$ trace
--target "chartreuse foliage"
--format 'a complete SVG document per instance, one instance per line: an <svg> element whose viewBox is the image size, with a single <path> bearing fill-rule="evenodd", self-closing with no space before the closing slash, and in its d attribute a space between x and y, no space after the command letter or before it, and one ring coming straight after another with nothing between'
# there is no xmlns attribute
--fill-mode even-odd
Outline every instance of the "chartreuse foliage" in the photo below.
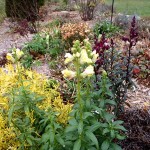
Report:
<svg viewBox="0 0 150 150"><path fill-rule="evenodd" d="M9 53L6 57L16 63L16 65L8 64L4 68L0 68L0 110L0 149L19 149L17 148L24 149L38 149L36 148L41 147L46 144L45 137L46 133L50 133L47 131L50 131L49 126L51 126L60 129L56 126L65 126L68 121L69 116L67 115L70 113L72 106L71 104L64 104L60 96L59 92L57 92L58 87L59 87L58 83L48 79L46 77L39 74L33 71L24 69L21 65L18 61L19 61L20 55L17 55L16 51L20 51L15 49L13 52L15 52L15 55ZM56 138L59 144L60 137L58 134Z"/></svg>

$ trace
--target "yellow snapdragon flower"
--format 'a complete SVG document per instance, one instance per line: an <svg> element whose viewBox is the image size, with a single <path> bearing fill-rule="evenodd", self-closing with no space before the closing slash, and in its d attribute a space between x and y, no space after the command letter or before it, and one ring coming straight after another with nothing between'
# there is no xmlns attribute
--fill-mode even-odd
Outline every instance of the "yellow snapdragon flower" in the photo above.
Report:
<svg viewBox="0 0 150 150"><path fill-rule="evenodd" d="M13 64L15 61L15 60L11 53L7 53L7 57L6 55L7 60L12 62Z"/></svg>
<svg viewBox="0 0 150 150"><path fill-rule="evenodd" d="M88 64L92 63L92 61L88 56L87 51L84 49L82 49L81 52L80 60L80 64L83 64L88 63Z"/></svg>
<svg viewBox="0 0 150 150"><path fill-rule="evenodd" d="M73 55L69 54L71 53L66 53L65 57L66 59L65 60L65 64L67 64L71 62L71 60L72 62L74 58Z"/></svg>
<svg viewBox="0 0 150 150"><path fill-rule="evenodd" d="M73 78L76 76L76 73L73 71L66 69L62 71L63 76L66 78L72 79Z"/></svg>
<svg viewBox="0 0 150 150"><path fill-rule="evenodd" d="M23 55L24 54L23 51L19 50L21 49L16 49L16 55L19 60Z"/></svg>
<svg viewBox="0 0 150 150"><path fill-rule="evenodd" d="M90 65L83 71L85 72L81 73L81 75L83 78L92 76L94 73L94 67L91 65Z"/></svg>
<svg viewBox="0 0 150 150"><path fill-rule="evenodd" d="M94 51L91 53L93 58L92 59L93 63L95 63L99 55L100 54L96 53L96 51Z"/></svg>

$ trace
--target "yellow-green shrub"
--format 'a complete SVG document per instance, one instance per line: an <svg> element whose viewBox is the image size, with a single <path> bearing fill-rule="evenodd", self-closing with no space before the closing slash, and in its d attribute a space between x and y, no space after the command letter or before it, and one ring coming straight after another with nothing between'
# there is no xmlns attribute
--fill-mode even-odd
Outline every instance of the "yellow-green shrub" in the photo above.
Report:
<svg viewBox="0 0 150 150"><path fill-rule="evenodd" d="M42 96L43 98L42 102L37 103L37 107L42 110L46 111L50 108L57 112L57 116L56 120L60 123L65 124L67 123L72 106L72 104L64 104L62 98L61 100L60 93L56 90L58 90L59 85L51 80L48 79L44 76L39 74L34 71L30 70L27 70L24 68L18 63L16 66L11 64L6 65L5 68L0 68L0 108L1 112L6 112L6 114L7 114L10 108L9 107L9 97L12 97L11 92L14 89L18 88L23 86L25 88L39 96ZM13 126L9 127L6 115L5 117L0 112L0 149L7 149L13 147L12 149L14 150L19 145L14 140L17 136L13 130ZM34 118L31 119L31 114L28 115L30 115L30 119L34 122Z"/></svg>

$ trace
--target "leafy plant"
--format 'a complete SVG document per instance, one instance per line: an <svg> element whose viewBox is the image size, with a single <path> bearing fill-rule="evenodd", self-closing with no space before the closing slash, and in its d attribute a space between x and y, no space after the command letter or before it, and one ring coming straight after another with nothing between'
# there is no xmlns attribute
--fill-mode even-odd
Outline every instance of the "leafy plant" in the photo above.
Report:
<svg viewBox="0 0 150 150"><path fill-rule="evenodd" d="M68 23L64 24L61 28L61 31L62 37L65 42L66 46L67 49L71 48L73 45L73 41L78 40L82 41L88 37L90 32L90 30L87 24L83 23Z"/></svg>
<svg viewBox="0 0 150 150"><path fill-rule="evenodd" d="M95 25L93 30L95 35L96 35L97 38L99 35L105 34L105 36L110 37L112 36L118 32L119 32L120 28L108 22L104 22L102 23L98 23Z"/></svg>
<svg viewBox="0 0 150 150"><path fill-rule="evenodd" d="M47 54L45 53L52 55L50 56L55 57L57 56L62 52L64 47L63 44L63 43L60 36L60 32L58 28L53 28L50 30L54 32L48 33L46 33L42 35L43 34L36 34L31 42L25 44L27 45L23 48L26 50L31 53Z"/></svg>
<svg viewBox="0 0 150 150"><path fill-rule="evenodd" d="M126 43L126 52L124 53L119 53L119 52L115 50L115 44L113 40L111 38L111 43L108 43L108 40L106 39L104 33L102 36L100 40L100 42L97 38L95 41L95 45L93 48L99 55L99 59L97 60L95 68L96 82L99 81L100 70L101 68L105 69L112 84L112 85L111 89L115 96L115 98L117 105L116 109L116 113L123 111L123 104L125 103L127 90L133 83L131 79L132 75L133 66L131 60L132 59L131 55L132 47L136 45L138 35L137 30L136 24L135 17L134 17L131 23L130 34L129 32L129 37L123 37L123 39Z"/></svg>
<svg viewBox="0 0 150 150"><path fill-rule="evenodd" d="M74 106L72 111L70 115L71 119L69 120L69 124L66 128L65 133L65 144L67 148L71 150L88 149L94 149L92 150L100 149L104 150L110 148L115 150L118 149L122 149L114 143L114 139L124 139L124 136L120 135L120 130L126 131L124 127L120 124L124 123L121 121L114 121L115 117L113 114L113 108L112 111L108 111L112 106L117 106L113 98L113 94L110 90L109 80L105 71L103 71L101 82L99 82L100 90L95 91L94 86L94 82L93 77L94 73L94 69L93 65L96 60L97 56L95 52L92 52L91 46L88 41L84 40L84 44L81 48L81 44L79 41L75 41L72 51L73 54L68 54L67 52L67 57L65 61L66 64L71 63L74 69L74 71L67 69L62 72L65 77L70 79L75 78L76 80L76 98ZM83 58L84 55L84 60Z"/></svg>

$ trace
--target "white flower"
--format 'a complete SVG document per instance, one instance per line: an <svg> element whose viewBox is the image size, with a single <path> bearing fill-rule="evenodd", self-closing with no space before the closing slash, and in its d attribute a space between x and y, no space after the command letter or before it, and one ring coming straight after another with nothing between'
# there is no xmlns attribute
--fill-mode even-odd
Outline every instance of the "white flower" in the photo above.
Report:
<svg viewBox="0 0 150 150"><path fill-rule="evenodd" d="M84 78L88 76L89 77L93 75L94 73L94 67L91 65L89 65L85 70L82 74L81 72L81 76Z"/></svg>
<svg viewBox="0 0 150 150"><path fill-rule="evenodd" d="M62 71L63 76L66 78L72 79L73 78L76 76L76 73L73 71L66 69Z"/></svg>
<svg viewBox="0 0 150 150"><path fill-rule="evenodd" d="M92 60L89 58L87 53L85 49L82 49L81 54L80 60L80 64L83 64L88 63L88 64L92 63Z"/></svg>
<svg viewBox="0 0 150 150"><path fill-rule="evenodd" d="M65 64L67 64L71 62L71 60L72 62L74 58L73 55L69 54L71 53L66 53L65 56L66 60L65 58Z"/></svg>
<svg viewBox="0 0 150 150"><path fill-rule="evenodd" d="M92 60L94 64L95 63L99 55L95 52L97 51L95 49L92 53L92 58L93 56Z"/></svg>
<svg viewBox="0 0 150 150"><path fill-rule="evenodd" d="M19 50L21 49L16 49L16 55L19 60L23 55L24 54L23 51Z"/></svg>

